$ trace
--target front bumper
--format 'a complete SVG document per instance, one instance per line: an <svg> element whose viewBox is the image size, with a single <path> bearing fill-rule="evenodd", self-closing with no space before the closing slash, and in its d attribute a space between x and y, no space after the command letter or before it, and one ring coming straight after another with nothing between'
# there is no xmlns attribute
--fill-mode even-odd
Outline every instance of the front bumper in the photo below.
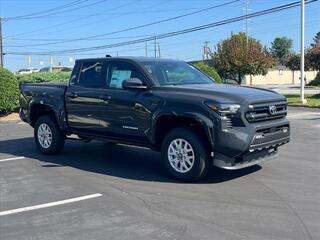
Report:
<svg viewBox="0 0 320 240"><path fill-rule="evenodd" d="M264 162L275 158L279 155L278 152L278 146L281 146L279 145L275 146L277 147L265 148L264 148L255 152L249 152L244 154L239 157L235 158L231 158L224 155L220 154L215 155L213 162L213 165L220 168L230 170L235 170L244 168Z"/></svg>
<svg viewBox="0 0 320 240"><path fill-rule="evenodd" d="M218 133L217 143L214 149L213 165L224 169L235 170L251 166L269 160L276 158L278 155L278 147L287 143L290 141L290 126L288 120L284 118L284 119L256 124L251 124L243 128L233 129L229 132L224 132Z"/></svg>

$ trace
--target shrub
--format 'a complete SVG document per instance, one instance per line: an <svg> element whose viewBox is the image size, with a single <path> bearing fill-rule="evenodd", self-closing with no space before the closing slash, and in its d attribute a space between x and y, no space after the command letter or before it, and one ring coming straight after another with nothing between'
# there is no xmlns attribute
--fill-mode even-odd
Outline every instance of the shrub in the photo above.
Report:
<svg viewBox="0 0 320 240"><path fill-rule="evenodd" d="M203 62L198 62L194 64L194 68L195 67L201 71L214 79L216 83L220 83L222 82L221 78L217 72L213 67L211 67Z"/></svg>
<svg viewBox="0 0 320 240"><path fill-rule="evenodd" d="M313 80L309 82L308 86L320 86L320 72L318 72L314 80Z"/></svg>
<svg viewBox="0 0 320 240"><path fill-rule="evenodd" d="M17 75L17 78L20 83L33 83L52 82L66 82L68 81L71 74L70 70L69 72L37 72L29 74L23 74Z"/></svg>
<svg viewBox="0 0 320 240"><path fill-rule="evenodd" d="M0 67L0 115L6 114L18 108L19 100L19 89L18 82L14 74L12 73L8 70Z"/></svg>

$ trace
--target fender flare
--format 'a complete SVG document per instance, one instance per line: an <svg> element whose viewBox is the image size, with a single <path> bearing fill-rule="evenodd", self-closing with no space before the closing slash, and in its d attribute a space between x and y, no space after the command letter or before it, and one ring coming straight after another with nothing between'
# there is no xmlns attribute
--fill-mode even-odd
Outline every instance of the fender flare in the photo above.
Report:
<svg viewBox="0 0 320 240"><path fill-rule="evenodd" d="M51 103L40 98L34 98L29 102L28 111L29 121L31 125L31 114L33 107L38 106L44 106L49 108L54 114L55 120L57 121L58 125L61 130L66 130L67 128L65 123L64 110L58 109L58 112L56 107Z"/></svg>
<svg viewBox="0 0 320 240"><path fill-rule="evenodd" d="M157 124L159 119L164 116L183 117L191 119L199 123L203 128L211 146L213 146L215 141L214 138L214 130L215 124L213 120L204 115L200 113L194 112L176 112L178 111L165 112L157 111L159 112L155 112L152 118L151 127L152 131L150 133L149 138L152 143L152 144L156 144L156 140Z"/></svg>

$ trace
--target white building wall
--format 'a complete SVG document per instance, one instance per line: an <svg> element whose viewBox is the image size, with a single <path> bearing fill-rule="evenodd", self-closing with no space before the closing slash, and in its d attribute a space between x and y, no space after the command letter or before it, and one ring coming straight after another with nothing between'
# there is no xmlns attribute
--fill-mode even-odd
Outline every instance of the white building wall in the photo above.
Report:
<svg viewBox="0 0 320 240"><path fill-rule="evenodd" d="M256 85L277 84L299 84L300 82L300 71L293 71L286 69L270 69L267 74L266 76L260 75L253 76L247 75L245 78L245 84L248 85ZM317 73L316 71L306 71L305 74L306 81L309 82L315 78Z"/></svg>

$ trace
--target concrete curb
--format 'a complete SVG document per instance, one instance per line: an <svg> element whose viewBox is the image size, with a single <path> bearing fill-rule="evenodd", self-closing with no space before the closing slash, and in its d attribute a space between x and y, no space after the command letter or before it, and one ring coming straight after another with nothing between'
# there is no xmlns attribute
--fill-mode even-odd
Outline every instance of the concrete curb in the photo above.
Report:
<svg viewBox="0 0 320 240"><path fill-rule="evenodd" d="M320 109L320 106L311 106L307 105L293 104L288 104L289 107L294 107L303 108L307 108Z"/></svg>

